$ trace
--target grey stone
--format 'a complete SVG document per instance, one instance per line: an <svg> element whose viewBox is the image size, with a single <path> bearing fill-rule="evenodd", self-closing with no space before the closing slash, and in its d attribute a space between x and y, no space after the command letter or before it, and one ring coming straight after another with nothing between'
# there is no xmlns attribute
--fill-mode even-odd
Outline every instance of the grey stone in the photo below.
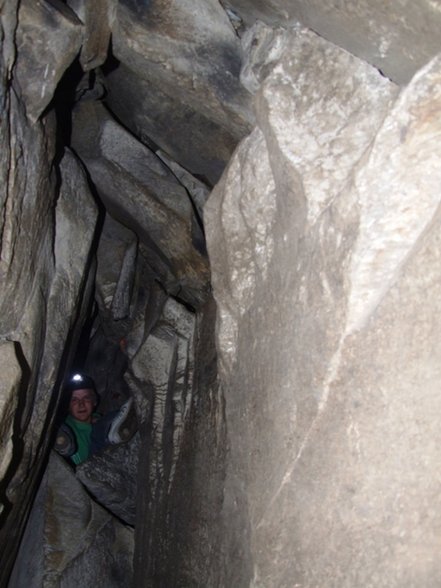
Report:
<svg viewBox="0 0 441 588"><path fill-rule="evenodd" d="M0 5L1 9L0 18L0 45L1 49L0 70L0 141L0 178L2 188L0 191L0 204L2 211L4 209L8 195L8 187L11 172L10 167L10 161L8 155L10 151L11 138L10 133L9 118L11 109L9 93L7 92L8 82L11 77L13 67L16 57L16 51L14 35L17 25L18 0L13 0L7 3L2 1ZM3 220L1 226L3 228Z"/></svg>
<svg viewBox="0 0 441 588"><path fill-rule="evenodd" d="M252 118L248 94L239 83L241 60L240 44L227 16L218 2L211 0L195 9L191 2L152 2L146 6L125 1L119 3L112 32L113 48L116 58L122 63L108 75L109 90L108 103L119 119L141 139L151 140L176 161L195 175L205 176L211 184L217 180L238 141L249 131Z"/></svg>
<svg viewBox="0 0 441 588"><path fill-rule="evenodd" d="M139 248L138 254L134 260L133 255L137 242L135 234L107 215L104 224L98 249L98 267L96 283L96 292L99 314L90 344L86 366L88 371L94 378L101 396L100 409L106 411L118 408L129 394L129 388L122 377L130 361L142 345L162 313L162 308L167 297L166 292L156 283L157 277L145 259L143 248ZM131 298L129 306L123 305L128 315L119 319L115 312L119 286L127 301ZM125 267L131 276L129 280L122 276Z"/></svg>
<svg viewBox="0 0 441 588"><path fill-rule="evenodd" d="M217 339L226 404L229 445L223 514L229 540L242 546L235 556L230 556L225 585L276 586L433 586L441 581L435 539L439 525L439 481L433 474L439 467L439 351L437 346L439 306L439 170L438 119L432 114L439 109L439 57L422 70L400 95L374 71L306 31L288 41L286 52L258 91L258 128L243 142L204 209L215 296L218 304ZM318 44L309 61L305 52L310 42ZM315 83L303 84L315 68ZM375 104L375 113L365 104Z"/></svg>
<svg viewBox="0 0 441 588"><path fill-rule="evenodd" d="M262 0L228 0L227 5L250 26L258 19L272 26L289 27L299 22L318 33L322 37L342 47L351 53L372 64L397 83L406 84L416 72L420 68L441 50L441 44L438 33L441 22L441 14L437 3L426 0L420 0L410 3L405 0L399 0L385 6L381 0L359 0L355 3L330 0L301 0L294 3L287 0L273 0L269 3Z"/></svg>
<svg viewBox="0 0 441 588"><path fill-rule="evenodd" d="M54 453L50 457L48 468L40 487L39 494L34 506L30 521L11 581L11 588L19 588L24 578L31 588L48 588L62 586L67 588L79 584L90 586L95 584L113 587L120 587L129 583L132 573L131 555L133 548L133 530L121 523L108 512L94 502L77 479L73 470L61 457ZM29 575L29 569L39 570L36 576ZM40 548L34 549L26 549L32 543Z"/></svg>
<svg viewBox="0 0 441 588"><path fill-rule="evenodd" d="M51 117L41 125L29 126L16 104L11 117L18 135L27 146L17 159L16 171L9 181L9 209L4 218L2 252L2 288L0 297L2 308L11 308L2 316L1 337L14 342L21 373L17 401L17 412L14 418L13 457L3 482L2 502L6 501L5 522L2 530L8 537L8 548L4 550L3 573L9 574L12 554L17 545L44 455L50 443L50 433L58 400L58 390L54 390L60 365L69 352L69 345L74 343L84 317L90 294L90 249L95 229L97 212L89 192L84 172L75 158L68 152L59 166L60 180L57 204L55 208L56 188L54 171L50 171L53 145L45 136L44 129L54 131ZM16 153L15 145L10 152Z"/></svg>
<svg viewBox="0 0 441 588"><path fill-rule="evenodd" d="M14 423L15 412L17 408L19 391L22 372L16 353L14 342L1 341L0 346L0 432L2 440L2 446L0 449L0 480L4 477L13 456L13 445ZM0 506L0 514L4 507L2 503Z"/></svg>
<svg viewBox="0 0 441 588"><path fill-rule="evenodd" d="M10 588L19 588L23 586L36 587L40 588L43 584L43 577L45 572L44 559L44 545L45 507L47 484L47 480L44 478L39 487L32 506L26 526L15 561L11 576L7 585Z"/></svg>
<svg viewBox="0 0 441 588"><path fill-rule="evenodd" d="M71 9L59 0L42 0L38 2L31 0L24 0L20 2L19 25L17 32L18 57L16 67L16 74L20 89L20 94L28 116L34 122L39 118L51 100L57 85L65 71L72 62L79 50L83 39L83 30L82 23Z"/></svg>
<svg viewBox="0 0 441 588"><path fill-rule="evenodd" d="M82 324L86 318L85 313L89 300L85 295L90 277L90 254L95 233L98 211L90 192L84 171L78 159L67 149L60 164L61 184L55 211L55 235L53 247L54 263L54 273L48 294L45 318L49 327L45 336L41 343L41 358L30 420L30 432L35 440L42 434L44 426L48 427L51 420L50 407L51 399L48 393L56 380L61 357L70 335L75 329L76 322Z"/></svg>
<svg viewBox="0 0 441 588"><path fill-rule="evenodd" d="M259 21L245 31L241 39L244 56L240 76L241 83L250 92L254 94L258 89L265 78L282 55L288 35L283 27L273 28Z"/></svg>
<svg viewBox="0 0 441 588"><path fill-rule="evenodd" d="M12 2L2 7L0 39L1 48L0 133L1 214L0 229L1 239L0 278L0 339L14 344L16 360L11 360L10 370L17 361L22 372L16 379L17 396L14 401L17 408L12 425L8 415L11 400L7 392L13 384L13 379L5 383L5 427L13 426L12 447L6 444L8 466L2 477L0 488L2 505L0 539L1 545L0 584L5 584L11 571L35 482L36 445L23 447L23 437L32 409L32 399L35 392L35 377L38 371L44 327L44 307L42 293L47 298L53 267L50 252L54 233L46 211L53 209L55 197L54 178L50 171L54 150L54 141L45 136L45 132L54 133L54 118L48 116L42 124L30 128L23 108L17 98L19 91L14 81L15 45L15 33L17 25L17 4ZM33 304L34 312L30 312Z"/></svg>
<svg viewBox="0 0 441 588"><path fill-rule="evenodd" d="M182 436L190 405L193 385L194 357L193 341L195 325L194 315L188 311L180 304L172 300L168 300L164 307L161 318L136 354L131 360L127 377L130 386L135 386L135 396L141 423L141 436L144 432L143 446L147 440L150 448L147 463L149 482L150 487L146 496L156 496L155 500L149 503L148 509L160 508L173 481L176 466L182 446Z"/></svg>
<svg viewBox="0 0 441 588"><path fill-rule="evenodd" d="M50 164L54 156L54 140L45 141L45 131L50 135L55 133L54 117L48 117L42 126L28 126L21 107L13 93L8 93L8 114L10 118L9 143L2 156L3 166L9 165L3 198L2 235L2 256L1 275L2 293L1 298L2 310L0 322L2 333L13 333L21 319L29 293L29 288L41 272L43 280L47 283L48 278L43 277L46 273L50 278L52 268L50 256L53 228L47 217L47 210L53 205L55 198L55 178L50 169ZM45 196L37 189L40 185L46 192ZM38 252L32 244L39 242ZM15 173L10 172L13 164ZM7 313L6 308L11 308Z"/></svg>
<svg viewBox="0 0 441 588"><path fill-rule="evenodd" d="M136 260L138 244L136 235L131 231L113 219L107 213L99 241L97 256L98 262L96 284L96 298L101 314L108 324L108 332L111 333L111 322L131 317L131 307L136 269ZM124 325L122 331L117 333L121 336L125 333L126 325Z"/></svg>
<svg viewBox="0 0 441 588"><path fill-rule="evenodd" d="M86 164L100 195L110 214L132 230L156 257L157 262L154 267L162 276L171 273L174 277L172 284L166 279L164 286L191 304L197 305L204 297L208 288L209 274L202 236L196 222L188 194L168 168L148 149L117 124L99 103L83 102L76 111L73 138L73 144Z"/></svg>
<svg viewBox="0 0 441 588"><path fill-rule="evenodd" d="M117 321L128 317L130 312L130 304L136 268L137 246L137 242L133 242L126 251L124 257L121 271L112 301L112 314Z"/></svg>
<svg viewBox="0 0 441 588"><path fill-rule="evenodd" d="M440 211L440 58L428 64L398 96L398 88L373 68L344 50L362 57L401 84L439 48L439 6L431 0L382 6L377 2L224 2L156 1L144 3L126 0L20 2L0 0L0 350L0 431L5 442L0 452L0 585L6 585L26 518L31 515L11 582L18 586L126 585L130 582L134 533L108 512L136 526L135 586L336 586L433 587L441 583L438 553L440 518L439 327ZM48 451L60 401L60 384L89 311L96 283L96 315L85 365L91 368L107 409L133 393L142 428L132 444L109 449L77 469L77 477L55 454L31 512L30 508ZM72 151L59 152L60 130L51 102L58 84L80 50L79 62L89 73L71 94L87 100L104 96L108 76L108 103L135 137L92 102L76 107L72 141L108 210L95 263L97 213L85 172ZM206 308L210 277L199 218L204 207L218 310L216 334L212 324L213 307ZM206 207L207 186L217 180L239 140L247 133ZM135 522L135 485L138 443L142 446ZM215 333L217 339L222 387L216 376ZM105 64L111 30L115 54ZM198 310L192 313L170 295ZM258 15L265 21L246 29ZM253 97L257 127L249 105Z"/></svg>
<svg viewBox="0 0 441 588"><path fill-rule="evenodd" d="M163 404L170 386L172 386L176 359L176 335L172 330L156 326L131 361L127 376L129 385L136 386L136 401L139 413L142 421L151 419L152 401L157 393ZM159 437L163 426L159 413L160 409L158 399L157 420L156 425L160 424L161 428L158 432Z"/></svg>
<svg viewBox="0 0 441 588"><path fill-rule="evenodd" d="M155 153L170 169L184 187L185 187L189 194L193 204L197 211L199 220L203 218L203 208L208 198L210 191L208 187L202 182L190 174L190 173L177 163L168 157L165 153L159 150Z"/></svg>
<svg viewBox="0 0 441 588"><path fill-rule="evenodd" d="M130 333L127 334L125 350L128 358L132 359L136 354L149 335L161 316L164 305L168 298L167 294L164 291L153 278L150 274L150 280L145 290L146 297L139 306L139 312L133 323ZM144 278L148 275L149 266L145 263L139 265L139 279Z"/></svg>
<svg viewBox="0 0 441 588"><path fill-rule="evenodd" d="M133 527L136 522L136 506L138 463L138 454L140 450L139 434L136 434L129 442L115 446L109 446L99 453L94 455L89 459L78 466L76 472L77 477L84 485L93 498L121 521Z"/></svg>
<svg viewBox="0 0 441 588"><path fill-rule="evenodd" d="M93 4L84 0L68 0L67 4L77 15L81 20L84 25L84 37L80 55L80 61L84 71L89 71L104 64L107 58L110 39L111 35L110 24L113 19L115 0L97 0Z"/></svg>
<svg viewBox="0 0 441 588"><path fill-rule="evenodd" d="M398 92L398 87L379 74L375 69L334 45L327 42L307 29L296 27L289 32L281 58L262 86L257 105L259 122L268 142L273 170L284 166L288 174L291 167L300 176L308 221L311 225L338 194L356 162L365 152Z"/></svg>
<svg viewBox="0 0 441 588"><path fill-rule="evenodd" d="M223 398L217 379L216 361L212 325L214 305L210 302L194 317L186 313L173 301L169 301L158 326L146 342L144 354L150 353L152 360L146 370L154 389L151 419L141 431L141 436L152 448L152 452L141 452L138 504L138 517L147 523L136 527L136 544L134 560L134 583L141 588L147 587L156 582L166 586L190 586L239 585L225 583L223 576L222 527L220 523L223 498L224 459L227 450L225 442L225 422L223 416ZM176 325L176 331L166 334L172 324ZM165 523L168 533L163 533Z"/></svg>
<svg viewBox="0 0 441 588"><path fill-rule="evenodd" d="M439 206L439 196L437 185L440 178L436 164L439 154L432 140L441 130L433 111L441 101L440 83L441 77L441 58L438 56L417 74L407 88L403 90L394 108L385 120L371 148L368 161L355 177L354 196L360 209L359 234L351 259L350 280L353 285L349 301L347 321L348 332L362 328L383 296L395 281L420 237L432 222ZM385 167L384 153L391 154Z"/></svg>

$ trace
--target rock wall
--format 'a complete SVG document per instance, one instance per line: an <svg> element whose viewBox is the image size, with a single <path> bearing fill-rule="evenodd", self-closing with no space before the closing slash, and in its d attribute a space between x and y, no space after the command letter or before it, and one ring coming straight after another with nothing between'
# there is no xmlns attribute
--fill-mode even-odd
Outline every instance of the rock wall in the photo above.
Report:
<svg viewBox="0 0 441 588"><path fill-rule="evenodd" d="M194 214L191 200L187 192L167 166L148 148L126 131L99 102L85 101L77 104L73 117L72 144L86 166L101 199L109 213L136 234L149 256L150 264L168 293L178 296L195 308L204 299L209 288L209 271L203 236Z"/></svg>
<svg viewBox="0 0 441 588"><path fill-rule="evenodd" d="M160 0L143 3L122 0L116 3L115 21L112 30L112 48L120 66L111 70L108 77L109 94L108 99L111 108L130 130L140 137L154 143L191 172L204 177L212 185L217 181L238 141L251 129L252 117L249 93L240 85L241 51L240 42L221 4L215 0L207 0L196 8L192 1Z"/></svg>
<svg viewBox="0 0 441 588"><path fill-rule="evenodd" d="M106 410L116 409L127 396L134 395L141 430L131 445L96 457L74 473L54 456L35 502L11 583L39 586L89 584L123 585L134 572L135 586L432 586L441 583L436 551L439 522L438 377L439 140L440 58L429 63L402 91L377 70L296 23L301 20L403 83L438 49L439 11L435 2L395 3L393 8L359 3L207 2L203 7L184 1L69 0L0 0L0 253L0 478L0 585L6 585L35 493L44 471L58 415L60 385L82 336L76 361L94 374ZM201 216L209 185L217 181L238 141L249 131L204 210L218 311L216 333L222 384L218 382L212 329L213 307ZM244 29L257 15L280 28L260 24Z"/></svg>
<svg viewBox="0 0 441 588"><path fill-rule="evenodd" d="M76 476L72 468L56 453L52 453L47 470L40 486L9 584L10 588L19 588L26 585L32 588L55 588L60 586L99 585L115 588L129 584L132 573L133 542L133 529L125 525L91 498Z"/></svg>
<svg viewBox="0 0 441 588"><path fill-rule="evenodd" d="M218 305L217 340L225 397L229 449L223 515L226 545L237 547L224 555L228 572L220 586L338 586L436 586L441 580L438 552L440 517L440 397L437 390L440 374L440 194L440 58L429 62L401 92L369 65L298 26L284 36L271 73L263 62L248 65L263 81L256 95L257 128L240 145L204 209L215 298Z"/></svg>
<svg viewBox="0 0 441 588"><path fill-rule="evenodd" d="M0 584L4 585L10 571L24 523L51 440L51 432L58 404L59 379L73 349L86 311L93 281L90 253L94 238L98 212L81 164L70 151L57 149L57 125L54 109L45 110L52 97L57 82L79 48L79 23L73 13L51 6L45 16L55 29L45 33L54 40L51 45L33 42L41 31L42 8L33 3L1 2L0 44L1 48L0 72L1 84L0 174L1 178L0 215L1 254L0 265L0 338L5 369L1 374L1 423L2 437L0 501L2 560L0 568ZM43 71L40 64L52 64Z"/></svg>
<svg viewBox="0 0 441 588"><path fill-rule="evenodd" d="M347 2L343 0L300 0L293 2L286 0L225 0L224 4L228 7L235 21L243 20L248 27L253 25L257 19L272 26L289 27L298 22L310 28L329 41L339 45L348 51L372 64L397 83L404 84L408 82L418 69L441 50L441 45L438 32L441 22L441 12L438 4L430 0L416 0L410 3L406 0L397 0L386 5L380 0L358 0L354 2Z"/></svg>
<svg viewBox="0 0 441 588"><path fill-rule="evenodd" d="M1 543L0 585L6 585L30 509L46 465L53 436L61 418L60 386L73 361L95 375L104 411L118 408L130 394L136 394L140 422L160 419L160 389L140 390L136 381L127 383L122 376L149 336L154 341L158 321L174 302L167 300L171 293L191 309L174 300L176 317L167 319L167 337L176 342L178 362L170 364L169 380L178 379L171 402L180 417L165 425L167 466L175 468L181 448L184 423L191 412L194 364L193 341L186 343L179 330L196 321L194 307L204 304L209 294L209 270L200 218L208 189L163 153L162 159L121 126L97 100L105 94L103 73L95 69L108 59L111 26L115 25L115 2L104 0L91 6L81 1L1 2L1 61L0 172L2 180L1 204L0 319L1 374L0 379L0 430L3 438L0 454L0 493ZM80 480L100 504L131 526L135 523L139 434L135 445L79 468L72 484L81 489ZM117 557L120 541L106 544L100 530L100 541L89 563L83 533L71 541L70 548L80 555L77 566L50 557L39 563L41 551L31 550L35 559L27 559L22 552L17 564L36 571L33 585L95 581L91 566L100 569L107 558ZM55 538L45 532L42 520L53 515L54 525L67 525L40 495L31 514L24 545L40 541L46 550L59 552L66 535ZM223 31L237 51L239 46L223 11L217 10L224 22ZM215 108L204 119L220 116L228 123L217 96ZM225 128L229 155L236 141ZM76 108L72 125L71 108L80 97L87 100ZM84 513L100 507L83 500ZM24 582L16 566L12 582ZM126 565L134 542L127 541ZM226 161L214 163L218 175ZM132 572L130 563L123 576L129 578ZM236 123L243 135L247 124ZM158 396L154 405L150 392ZM202 76L209 85L209 75Z"/></svg>
<svg viewBox="0 0 441 588"><path fill-rule="evenodd" d="M216 581L218 552L221 540L218 519L221 511L225 449L223 398L217 379L216 358L212 328L214 317L214 303L210 301L195 315L173 300L168 300L159 319L150 334L132 357L126 378L135 395L141 416L140 423L141 450L139 458L137 505L137 521L135 532L134 585L140 588L149 586L210 585Z"/></svg>

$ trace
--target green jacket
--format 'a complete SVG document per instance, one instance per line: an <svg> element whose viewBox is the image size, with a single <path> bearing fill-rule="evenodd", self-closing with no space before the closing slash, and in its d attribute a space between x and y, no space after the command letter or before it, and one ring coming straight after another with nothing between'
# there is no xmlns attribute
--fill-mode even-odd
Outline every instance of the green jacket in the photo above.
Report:
<svg viewBox="0 0 441 588"><path fill-rule="evenodd" d="M89 457L91 441L92 424L79 421L75 419L70 415L68 415L65 421L67 425L71 428L75 435L77 444L77 452L70 457L71 461L76 465L77 465L83 462Z"/></svg>

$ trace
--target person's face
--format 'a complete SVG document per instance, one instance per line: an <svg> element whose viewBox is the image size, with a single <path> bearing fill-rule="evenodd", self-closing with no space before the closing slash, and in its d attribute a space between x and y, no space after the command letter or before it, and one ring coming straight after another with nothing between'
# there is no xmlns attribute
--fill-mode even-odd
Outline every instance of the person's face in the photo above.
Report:
<svg viewBox="0 0 441 588"><path fill-rule="evenodd" d="M72 417L79 421L87 423L91 423L93 411L95 406L95 395L93 390L89 389L79 389L72 392L69 408L69 412Z"/></svg>

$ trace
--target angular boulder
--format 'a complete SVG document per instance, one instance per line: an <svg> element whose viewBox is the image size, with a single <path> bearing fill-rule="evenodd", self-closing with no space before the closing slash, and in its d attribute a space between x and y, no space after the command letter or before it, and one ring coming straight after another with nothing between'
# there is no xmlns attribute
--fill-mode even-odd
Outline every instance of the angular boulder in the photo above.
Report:
<svg viewBox="0 0 441 588"><path fill-rule="evenodd" d="M124 124L142 140L151 141L195 175L203 176L212 184L218 179L236 144L251 129L252 115L248 93L240 84L241 51L239 41L223 8L217 1L211 0L196 8L192 2L171 0L150 2L146 5L125 0L118 3L112 34L114 54L119 63L118 67L112 67L108 77L109 94L107 100L110 107Z"/></svg>
<svg viewBox="0 0 441 588"><path fill-rule="evenodd" d="M153 267L167 290L172 294L178 295L188 303L196 306L205 298L209 285L209 271L203 236L193 211L191 201L185 189L171 172L153 152L138 141L118 124L101 104L93 102L83 102L78 105L74 115L73 145L87 166L93 181L107 209L111 215L134 232L149 251Z"/></svg>
<svg viewBox="0 0 441 588"><path fill-rule="evenodd" d="M367 65L308 32L297 29L271 74L264 81L257 98L258 126L239 148L204 209L215 296L218 303L217 331L221 373L225 392L229 453L223 520L238 548L228 555L227 585L363 586L370 583L395 587L439 584L441 573L437 558L440 482L433 474L441 465L438 331L440 311L440 175L439 120L441 63L439 57L426 66L397 97L397 89Z"/></svg>

